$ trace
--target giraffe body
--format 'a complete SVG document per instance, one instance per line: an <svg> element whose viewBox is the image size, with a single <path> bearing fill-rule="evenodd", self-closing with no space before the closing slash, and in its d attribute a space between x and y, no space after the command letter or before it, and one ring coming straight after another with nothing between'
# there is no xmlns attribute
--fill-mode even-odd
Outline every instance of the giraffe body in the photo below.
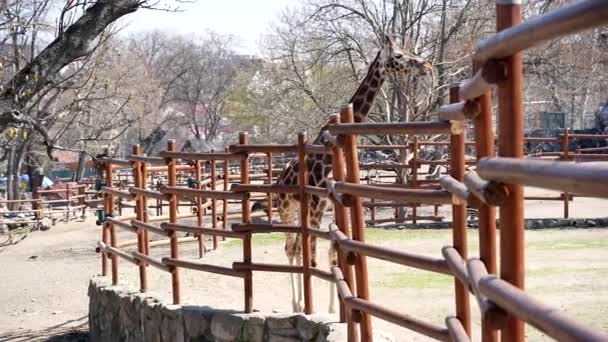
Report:
<svg viewBox="0 0 608 342"><path fill-rule="evenodd" d="M349 102L353 104L353 110L356 122L364 121L371 108L380 89L389 73L395 74L412 73L419 75L425 75L433 70L430 63L425 60L405 53L397 48L391 38L387 36L383 47L369 67L367 73ZM326 187L332 168L332 156L328 154L307 154L308 177L307 184L318 187ZM300 205L300 194L278 194L277 205L281 222L285 224L295 224L295 215ZM310 229L319 229L324 213L331 205L328 200L314 195L308 195L305 200L309 201ZM302 265L302 246L300 234L288 233L284 248L289 264ZM298 185L299 160L294 159L287 164L276 181L278 185ZM301 275L297 274L298 280L292 272L291 277L292 300L293 310L297 312L303 311L303 303ZM316 238L311 236L311 267L317 267L316 256ZM326 124L312 144L325 145L331 144L325 139ZM330 283L330 295L329 312L335 312L335 285ZM330 266L336 264L336 252L334 246L330 246L328 257Z"/></svg>

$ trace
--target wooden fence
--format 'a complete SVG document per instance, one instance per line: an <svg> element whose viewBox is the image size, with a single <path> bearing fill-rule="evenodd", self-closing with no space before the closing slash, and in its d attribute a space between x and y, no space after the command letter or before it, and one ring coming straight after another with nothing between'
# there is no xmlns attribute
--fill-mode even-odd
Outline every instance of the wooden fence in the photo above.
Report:
<svg viewBox="0 0 608 342"><path fill-rule="evenodd" d="M254 296L252 277L259 271L303 274L305 314L314 312L312 276L336 283L340 302L340 319L348 324L348 341L372 341L372 315L440 341L470 341L472 323L469 298L473 295L482 315L482 341L524 341L524 323L528 323L553 338L562 341L608 341L608 335L585 327L541 303L524 292L524 208L523 184L592 197L608 197L608 166L595 163L578 165L571 162L523 159L523 88L522 51L547 40L608 22L608 2L601 0L585 0L520 24L521 9L518 1L498 0L497 5L498 34L480 42L473 56L475 74L473 78L450 88L450 104L440 108L437 122L395 123L355 123L351 105L346 106L328 129L338 143L330 148L308 144L306 135L301 132L295 145L250 145L245 133L240 134L239 143L223 153L175 153L172 140L159 158L140 156L137 146L127 160L105 159L107 184L112 184L113 164L133 166L134 186L126 190L104 188L107 219L104 223L99 249L102 253L102 272L107 275L107 259L111 260L112 281L117 284L119 257L139 266L142 292L146 290L146 266L151 265L169 273L172 278L173 301L180 304L180 271L185 268L244 279L243 306L245 312L252 312ZM440 179L442 189L402 189L360 184L357 138L361 135L382 135L387 134L444 134L450 136L450 175ZM442 248L438 257L424 256L366 243L363 198L426 204L446 204L452 206L452 244ZM444 325L433 324L408 314L389 309L373 301L369 296L367 258L377 258L400 265L453 276L455 293L455 313L447 316ZM252 193L264 194L297 193L301 199L311 195L331 198L334 203L334 224L326 231L310 229L308 201L301 201L299 224L253 223L250 208ZM269 157L268 173L272 173L272 153L296 153L301 166L306 164L308 155L326 153L333 156L333 179L325 189L308 185L308 169L300 166L297 186L278 185L251 181L249 156L262 154ZM226 268L180 257L178 232L243 239L243 258ZM303 265L263 264L252 261L252 235L273 232L302 233ZM210 172L211 189L182 187L176 184L176 170L182 160L194 162L197 180L203 180L198 162L224 163L224 180L230 179L229 162L238 163L239 182L229 189L226 182L220 191L213 186L220 177ZM219 228L212 213L210 224L203 223L201 207L209 201L224 201L224 217L228 200L241 204L240 222ZM312 236L332 241L337 248L338 262L327 271L312 266L310 240ZM467 248L466 204L479 208L479 258L470 258ZM477 170L465 173L465 119L474 123ZM146 168L153 163L165 163L168 184L155 191L146 188ZM151 224L146 208L148 198L158 198L169 202L169 215L160 226ZM168 235L171 256L160 259L149 257L150 241L148 234ZM137 202L135 219L113 217L114 197L134 198ZM178 207L181 200L196 202L197 225L178 223ZM122 249L116 238L116 228L124 228L137 234L137 251L129 253ZM494 156L491 102L491 88L498 87L498 157ZM497 253L495 206L500 209L500 257Z"/></svg>

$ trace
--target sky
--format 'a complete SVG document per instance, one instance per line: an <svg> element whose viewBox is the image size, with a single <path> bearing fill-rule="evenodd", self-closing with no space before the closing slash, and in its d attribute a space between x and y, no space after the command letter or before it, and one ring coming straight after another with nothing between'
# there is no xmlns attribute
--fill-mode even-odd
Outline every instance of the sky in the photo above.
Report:
<svg viewBox="0 0 608 342"><path fill-rule="evenodd" d="M275 20L282 10L288 6L292 7L297 4L299 0L198 0L193 3L180 4L181 12L170 12L150 10L140 10L125 17L120 23L122 25L129 24L122 32L126 34L157 29L178 33L186 34L193 33L202 34L207 30L211 30L221 34L230 34L239 37L239 46L235 48L238 53L260 55L258 44L261 35L267 31L271 22ZM176 2L169 2L170 5Z"/></svg>

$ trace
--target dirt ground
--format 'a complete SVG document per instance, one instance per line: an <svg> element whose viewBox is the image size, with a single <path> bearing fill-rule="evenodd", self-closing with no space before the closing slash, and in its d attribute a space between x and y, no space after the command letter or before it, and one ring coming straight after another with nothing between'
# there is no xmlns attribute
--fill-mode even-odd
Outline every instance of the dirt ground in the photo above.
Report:
<svg viewBox="0 0 608 342"><path fill-rule="evenodd" d="M58 225L45 232L33 232L17 245L0 248L0 341L73 341L86 340L88 301L86 291L89 277L100 273L100 256L93 251L100 234L100 229L92 220ZM581 322L608 332L608 228L526 231L526 254L527 290L538 298ZM453 280L446 276L432 274L369 259L371 296L373 300L392 308L441 325L445 317L453 312ZM186 270L182 272L182 295L184 303L236 309L242 307L242 280ZM450 230L423 230L407 231L367 229L368 242L433 256L440 256L440 248L451 242ZM254 273L254 308L261 311L289 312L291 308L288 275L272 273ZM286 263L282 250L283 234L255 236L253 260L260 262ZM226 266L242 257L239 240L223 241L221 250L209 252L204 262ZM572 217L606 217L607 201L577 198L571 208ZM562 202L533 201L526 204L526 217L561 217ZM169 302L171 297L169 275L150 267L149 278L152 292ZM392 334L399 341L424 341L428 340L401 328L375 319L373 325ZM328 285L321 280L314 280L315 311L326 312L328 300ZM132 264L121 262L119 283L138 288L137 269ZM181 257L196 258L196 244L179 245ZM479 340L479 315L472 297L474 340ZM473 256L478 249L477 230L470 230L469 247ZM320 244L318 257L321 267L326 267L327 244ZM530 327L527 333L530 341L549 340ZM119 233L119 241L135 238L131 232ZM167 256L167 248L153 248L154 255ZM529 189L536 196L541 191Z"/></svg>

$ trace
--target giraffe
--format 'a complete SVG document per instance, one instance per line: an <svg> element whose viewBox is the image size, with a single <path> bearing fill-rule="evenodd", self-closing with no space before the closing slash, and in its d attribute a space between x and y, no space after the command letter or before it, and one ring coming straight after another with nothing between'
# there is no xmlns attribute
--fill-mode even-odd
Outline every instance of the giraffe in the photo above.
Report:
<svg viewBox="0 0 608 342"><path fill-rule="evenodd" d="M407 73L417 76L432 73L432 66L428 61L404 52L397 47L390 36L386 36L382 47L369 67L366 75L360 84L349 102L353 104L354 117L356 122L364 122L381 87L389 74L402 75ZM328 154L307 154L308 182L309 186L326 187L332 169L332 156ZM294 214L299 206L300 199L298 194L278 194L277 199L277 206L281 222L285 224L292 224L294 220ZM310 194L306 199L309 203L310 228L319 229L323 215L329 204L328 200ZM289 264L294 265L294 259L297 265L302 265L301 234L287 233L284 248ZM298 171L300 166L298 160L294 159L287 164L277 180L277 184L284 185L298 185ZM302 285L301 274L297 282L292 272L291 276L292 306L295 313L303 311ZM313 144L328 145L327 132L328 123L321 129ZM316 268L316 238L311 236L311 266ZM335 312L334 284L330 284L330 295L329 312ZM329 264L334 265L336 261L335 249L332 245L329 252Z"/></svg>

